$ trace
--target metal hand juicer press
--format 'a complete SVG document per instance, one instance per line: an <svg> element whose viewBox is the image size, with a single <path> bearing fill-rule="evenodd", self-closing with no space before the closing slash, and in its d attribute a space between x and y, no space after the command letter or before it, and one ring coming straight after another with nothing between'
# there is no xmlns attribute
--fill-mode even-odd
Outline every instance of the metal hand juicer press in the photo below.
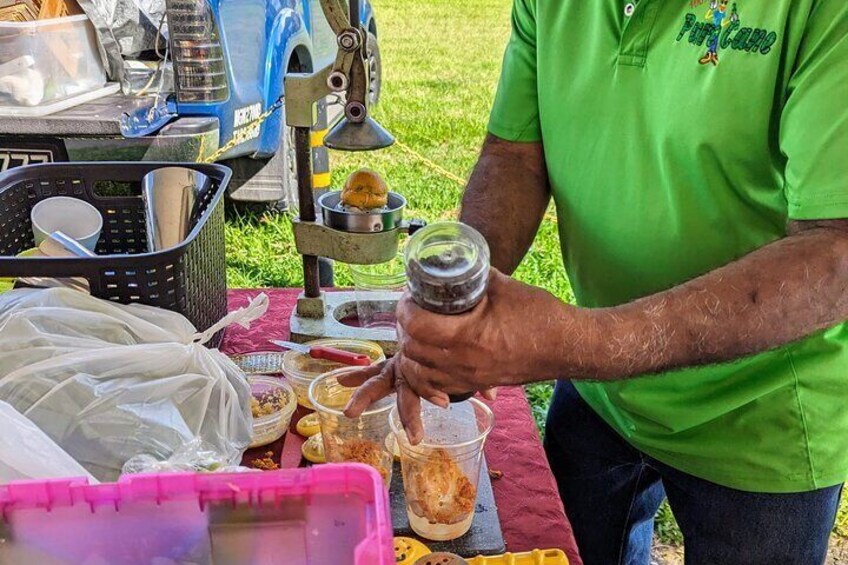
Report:
<svg viewBox="0 0 848 565"><path fill-rule="evenodd" d="M287 124L294 128L298 191L299 217L294 220L294 233L297 250L303 261L304 287L291 320L291 340L300 342L318 338L356 338L378 342L389 355L397 351L396 336L392 329L354 327L341 321L355 318L358 309L354 292L322 292L319 283L319 256L354 265L373 265L389 261L396 257L400 237L415 227L415 222L404 222L402 215L407 202L399 193L389 193L387 206L379 210L352 212L340 206L340 192L329 192L317 198L313 189L310 132L317 119L316 103L330 94L345 94L344 116L326 135L324 143L330 149L346 151L372 151L390 146L395 139L367 113L370 76L367 60L366 30L360 23L359 3L353 0L348 8L344 0L319 0L326 18L337 37L338 51L334 63L314 73L290 73L285 78ZM399 300L399 292L389 299Z"/></svg>

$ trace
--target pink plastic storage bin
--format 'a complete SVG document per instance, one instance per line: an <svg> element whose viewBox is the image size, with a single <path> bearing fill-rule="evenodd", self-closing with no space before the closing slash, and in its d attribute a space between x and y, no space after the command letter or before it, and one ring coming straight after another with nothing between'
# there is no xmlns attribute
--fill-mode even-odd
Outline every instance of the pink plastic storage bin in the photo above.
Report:
<svg viewBox="0 0 848 565"><path fill-rule="evenodd" d="M278 564L293 565L394 565L392 529L386 492L378 472L363 465L347 464L268 472L225 474L170 474L129 476L117 483L92 485L81 479L10 483L0 487L0 562L4 565L105 564L206 565Z"/></svg>

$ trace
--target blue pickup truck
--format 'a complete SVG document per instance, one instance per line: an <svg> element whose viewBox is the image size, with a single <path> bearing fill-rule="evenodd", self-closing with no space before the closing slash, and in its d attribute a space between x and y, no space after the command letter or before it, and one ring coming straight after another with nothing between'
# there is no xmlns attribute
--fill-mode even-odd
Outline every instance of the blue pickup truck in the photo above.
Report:
<svg viewBox="0 0 848 565"><path fill-rule="evenodd" d="M284 77L287 72L307 72L323 68L334 61L337 49L336 37L323 15L319 0L166 0L168 33L173 88L160 97L113 95L41 118L0 118L0 168L55 161L139 160L200 161L211 157L234 168L231 195L234 200L273 206L285 206L296 191L293 151L290 128L285 125L285 104L257 126L254 121L283 94ZM369 0L359 0L362 23L369 32L368 48L371 83L370 102L376 103L380 94L381 66L376 19ZM144 117L153 106L165 106L172 117L159 128L140 137L126 137L126 115ZM326 154L322 147L316 147L316 189L329 182ZM219 149L226 148L236 136L238 142L222 153Z"/></svg>

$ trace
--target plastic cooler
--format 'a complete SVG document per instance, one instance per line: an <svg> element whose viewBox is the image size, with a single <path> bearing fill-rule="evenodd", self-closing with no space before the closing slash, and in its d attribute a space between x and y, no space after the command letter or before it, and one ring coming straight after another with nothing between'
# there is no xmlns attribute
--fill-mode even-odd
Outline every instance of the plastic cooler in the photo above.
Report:
<svg viewBox="0 0 848 565"><path fill-rule="evenodd" d="M94 27L85 15L26 22L0 22L0 115L17 116L37 116L51 113L105 94L107 76L100 55ZM111 91L116 90L116 85L112 85Z"/></svg>
<svg viewBox="0 0 848 565"><path fill-rule="evenodd" d="M0 563L49 565L91 563L116 565L143 564L190 564L239 565L282 563L289 565L390 565L395 563L387 495L379 475L368 466L348 464L268 472L224 474L171 474L131 476L111 484L90 485L79 479L13 483L0 487Z"/></svg>

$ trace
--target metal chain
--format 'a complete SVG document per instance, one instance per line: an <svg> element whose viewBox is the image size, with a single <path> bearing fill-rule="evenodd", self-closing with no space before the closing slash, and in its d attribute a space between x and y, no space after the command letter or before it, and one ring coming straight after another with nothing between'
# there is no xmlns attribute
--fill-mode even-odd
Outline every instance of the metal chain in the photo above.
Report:
<svg viewBox="0 0 848 565"><path fill-rule="evenodd" d="M248 140L249 135L254 126L259 126L271 116L275 111L283 106L284 102L284 96L280 96L266 111L253 120L242 126L238 133L234 135L232 139L207 157L201 158L200 163L214 163L232 148Z"/></svg>

